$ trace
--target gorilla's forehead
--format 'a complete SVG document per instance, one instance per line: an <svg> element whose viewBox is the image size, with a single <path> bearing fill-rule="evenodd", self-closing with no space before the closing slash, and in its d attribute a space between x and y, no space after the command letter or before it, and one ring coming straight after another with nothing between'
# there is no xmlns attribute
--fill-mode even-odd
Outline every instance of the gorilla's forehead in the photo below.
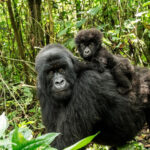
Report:
<svg viewBox="0 0 150 150"><path fill-rule="evenodd" d="M49 63L55 62L57 59L57 63L60 62L61 64L62 60L65 62L66 62L71 65L70 63L70 59L72 56L70 52L64 49L59 48L57 47L53 47L55 48L51 48L43 51L39 53L36 59L36 69L38 70L39 67L44 64Z"/></svg>
<svg viewBox="0 0 150 150"><path fill-rule="evenodd" d="M58 48L52 48L46 51L43 51L42 56L45 57L52 57L58 55L60 56L67 55L66 51L62 49Z"/></svg>
<svg viewBox="0 0 150 150"><path fill-rule="evenodd" d="M47 61L52 61L56 60L64 58L62 59L67 60L69 57L68 53L64 50L62 49L57 48L53 48L51 49L50 49L46 51L44 51L40 57L40 59Z"/></svg>

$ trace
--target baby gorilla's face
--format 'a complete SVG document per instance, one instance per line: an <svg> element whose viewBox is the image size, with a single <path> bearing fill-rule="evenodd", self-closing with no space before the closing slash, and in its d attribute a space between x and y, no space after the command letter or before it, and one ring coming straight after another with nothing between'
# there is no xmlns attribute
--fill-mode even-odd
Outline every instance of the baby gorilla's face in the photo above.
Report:
<svg viewBox="0 0 150 150"><path fill-rule="evenodd" d="M96 45L92 42L88 44L82 43L80 45L79 50L81 57L85 59L85 60L89 60L93 58L92 57L95 55L96 51Z"/></svg>

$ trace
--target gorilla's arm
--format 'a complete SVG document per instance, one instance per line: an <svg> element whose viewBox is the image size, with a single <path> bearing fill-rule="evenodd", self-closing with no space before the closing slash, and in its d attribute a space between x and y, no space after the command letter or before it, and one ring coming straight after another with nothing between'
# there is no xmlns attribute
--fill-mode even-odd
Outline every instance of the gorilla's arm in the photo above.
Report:
<svg viewBox="0 0 150 150"><path fill-rule="evenodd" d="M76 82L74 86L74 90L73 97L68 106L64 109L58 118L59 122L56 131L62 134L56 139L56 140L53 146L58 149L62 149L67 146L71 143L73 144L78 141L90 135L94 134L99 131L101 131L99 137L95 139L96 142L111 145L118 145L125 144L125 142L135 136L138 131L144 123L144 117L143 113L131 106L128 100L118 94L116 90L116 86L109 72L106 72L100 75L96 72L92 71L87 71L82 74ZM142 120L138 120L138 118L143 118Z"/></svg>

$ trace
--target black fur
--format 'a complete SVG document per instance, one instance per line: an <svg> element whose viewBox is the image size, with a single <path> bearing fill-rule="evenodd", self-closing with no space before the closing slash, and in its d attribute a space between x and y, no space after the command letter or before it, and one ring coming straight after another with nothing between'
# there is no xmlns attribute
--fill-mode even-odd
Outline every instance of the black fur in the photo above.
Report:
<svg viewBox="0 0 150 150"><path fill-rule="evenodd" d="M40 52L36 58L36 69L38 73L38 81L37 85L38 95L40 100L40 104L41 108L43 121L48 133L49 132L57 132L61 133L51 145L55 147L60 150L66 147L71 145L87 136L94 134L100 130L100 134L93 141L100 144L115 146L119 146L123 145L128 141L132 139L142 128L145 122L145 115L142 106L140 102L133 102L129 99L122 96L116 91L116 85L109 71L107 70L101 74L95 71L91 70L81 70L79 69L76 73L76 68L79 68L76 58L66 49L60 45L49 45L44 48ZM59 100L53 98L55 91L51 92L51 80L54 80L49 78L49 68L54 67L62 64L66 64L66 79L70 85L70 96L65 97L61 94Z"/></svg>
<svg viewBox="0 0 150 150"><path fill-rule="evenodd" d="M124 94L131 90L132 88L132 75L134 71L134 67L130 64L129 60L122 57L113 55L107 51L107 49L102 46L102 34L99 30L92 28L93 29L83 30L79 31L79 32L75 38L75 42L78 50L82 58L86 60L88 63L89 66L89 62L94 63L96 67L93 67L93 69L97 69L99 72L103 72L105 68L107 68L111 69L112 73L116 80L118 84L118 91L123 94ZM87 50L88 54L84 52L86 52Z"/></svg>
<svg viewBox="0 0 150 150"><path fill-rule="evenodd" d="M133 90L131 90L128 94L130 98L131 96L133 101L133 99L132 95L136 93L136 95L141 101L142 99L142 102L146 107L145 111L146 115L146 119L149 127L150 129L150 70L148 68L136 67L135 66L135 70L133 82L133 88L134 86Z"/></svg>

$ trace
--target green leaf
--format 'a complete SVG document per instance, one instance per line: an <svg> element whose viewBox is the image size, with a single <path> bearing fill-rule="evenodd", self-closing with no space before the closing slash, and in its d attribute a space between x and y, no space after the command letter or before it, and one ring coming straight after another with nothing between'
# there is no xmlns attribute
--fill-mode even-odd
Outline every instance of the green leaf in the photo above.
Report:
<svg viewBox="0 0 150 150"><path fill-rule="evenodd" d="M87 13L93 16L97 14L100 10L100 7L98 6L96 7L91 9L87 11Z"/></svg>
<svg viewBox="0 0 150 150"><path fill-rule="evenodd" d="M142 144L140 143L138 143L134 141L132 142L130 142L130 143L123 146L117 149L120 150L146 150Z"/></svg>
<svg viewBox="0 0 150 150"><path fill-rule="evenodd" d="M49 146L42 147L42 150L58 150L55 148L53 148L48 145Z"/></svg>
<svg viewBox="0 0 150 150"><path fill-rule="evenodd" d="M35 139L31 140L30 141L25 139L22 133L18 132L18 128L16 128L13 133L12 138L12 144L13 142L12 149L15 150L36 150L36 148L43 146L49 146L49 145L56 137L57 136L60 134L56 133L49 133L39 137Z"/></svg>
<svg viewBox="0 0 150 150"><path fill-rule="evenodd" d="M23 134L18 132L18 128L16 127L12 135L12 141L13 145L12 146L13 150L20 150L18 148L24 143L28 142L27 141L24 137Z"/></svg>
<svg viewBox="0 0 150 150"><path fill-rule="evenodd" d="M68 29L68 28L63 29L65 30L60 31L57 35L57 37L60 37L66 34Z"/></svg>
<svg viewBox="0 0 150 150"><path fill-rule="evenodd" d="M72 39L69 39L64 43L66 47L67 46L69 49L73 49L75 46L74 38L70 38Z"/></svg>
<svg viewBox="0 0 150 150"><path fill-rule="evenodd" d="M34 137L32 135L32 130L30 130L30 129L26 127L21 127L23 128L19 128L19 132L23 134L23 135L26 140L30 140Z"/></svg>
<svg viewBox="0 0 150 150"><path fill-rule="evenodd" d="M111 46L112 43L107 39L105 38L103 38L103 42L108 45Z"/></svg>
<svg viewBox="0 0 150 150"><path fill-rule="evenodd" d="M150 5L150 1L149 1L145 3L144 2L143 7Z"/></svg>
<svg viewBox="0 0 150 150"><path fill-rule="evenodd" d="M82 26L86 21L85 17L84 19L82 19L79 21L77 21L76 26L78 28Z"/></svg>
<svg viewBox="0 0 150 150"><path fill-rule="evenodd" d="M2 139L4 140L0 140L0 146L2 146L7 147L7 146L12 144L9 139Z"/></svg>
<svg viewBox="0 0 150 150"><path fill-rule="evenodd" d="M46 134L41 136L36 139L39 140L43 140L43 142L45 142L46 146L48 143L48 146L51 142L52 144L52 141L60 134L58 133L48 133Z"/></svg>
<svg viewBox="0 0 150 150"><path fill-rule="evenodd" d="M28 141L24 146L23 144L22 150L34 150L39 147L42 146L47 146L60 134L58 133L50 133L46 134L37 138L38 139L34 139L30 141ZM17 150L19 150L18 148Z"/></svg>
<svg viewBox="0 0 150 150"><path fill-rule="evenodd" d="M140 17L144 14L148 13L148 11L146 11L138 13L134 16L139 17Z"/></svg>
<svg viewBox="0 0 150 150"><path fill-rule="evenodd" d="M67 21L66 24L66 28L71 28L72 24L70 21Z"/></svg>
<svg viewBox="0 0 150 150"><path fill-rule="evenodd" d="M96 133L96 134L85 138L81 140L75 144L69 147L64 149L65 150L77 150L83 147L84 147L92 141L100 132Z"/></svg>
<svg viewBox="0 0 150 150"><path fill-rule="evenodd" d="M137 19L135 20L130 22L133 24L135 24L141 21L141 19Z"/></svg>

